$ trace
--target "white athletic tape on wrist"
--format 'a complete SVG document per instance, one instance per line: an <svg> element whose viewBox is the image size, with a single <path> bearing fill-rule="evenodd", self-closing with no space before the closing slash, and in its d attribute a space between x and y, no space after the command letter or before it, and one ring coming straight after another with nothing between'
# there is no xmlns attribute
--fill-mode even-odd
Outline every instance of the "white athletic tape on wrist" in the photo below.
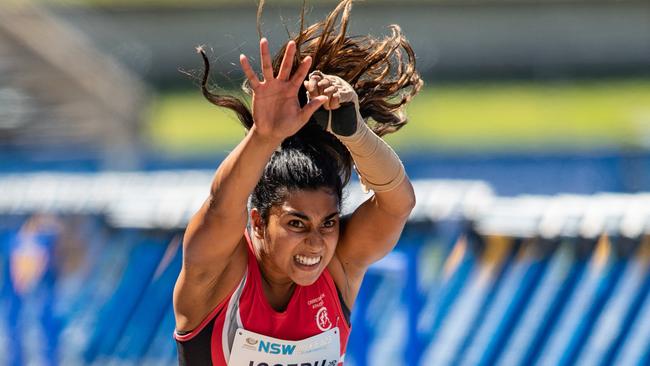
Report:
<svg viewBox="0 0 650 366"><path fill-rule="evenodd" d="M317 123L334 135L347 147L351 154L355 164L355 169L360 177L362 186L366 192L370 189L376 192L387 192L397 187L406 177L404 167L398 156L390 146L367 126L360 113L358 99L356 93L349 83L336 76L328 75L315 71L321 78L328 78L338 89L341 105L338 110L327 110L327 121L324 121L324 110L319 112ZM351 113L356 115L355 121L356 127L347 126L343 120L337 125L337 113L339 118L352 119ZM349 135L336 134L336 130L342 133L354 132ZM348 109L354 105L354 114Z"/></svg>

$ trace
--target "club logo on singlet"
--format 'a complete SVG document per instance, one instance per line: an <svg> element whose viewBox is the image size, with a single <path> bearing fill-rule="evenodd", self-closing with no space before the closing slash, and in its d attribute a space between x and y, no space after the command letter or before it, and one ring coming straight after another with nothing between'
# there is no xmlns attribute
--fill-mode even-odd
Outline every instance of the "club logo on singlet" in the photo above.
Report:
<svg viewBox="0 0 650 366"><path fill-rule="evenodd" d="M316 322L318 327L321 331L325 331L331 328L332 324L330 320L328 315L327 308L325 307L321 307L318 311L316 315Z"/></svg>

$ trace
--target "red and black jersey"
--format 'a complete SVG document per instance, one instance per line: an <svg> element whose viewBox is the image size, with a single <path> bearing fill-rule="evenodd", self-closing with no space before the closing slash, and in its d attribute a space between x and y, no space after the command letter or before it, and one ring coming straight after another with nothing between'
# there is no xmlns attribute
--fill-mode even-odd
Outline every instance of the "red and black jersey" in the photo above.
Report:
<svg viewBox="0 0 650 366"><path fill-rule="evenodd" d="M345 307L340 294L327 268L311 286L297 286L284 312L276 312L268 302L263 291L261 274L248 233L245 234L248 245L248 266L244 277L230 295L215 308L195 330L185 334L175 333L180 365L204 365L225 366L230 355L236 331L240 328L271 337L292 341L297 341L314 336L334 327L339 327L341 363L344 358L348 338L350 333L349 310Z"/></svg>

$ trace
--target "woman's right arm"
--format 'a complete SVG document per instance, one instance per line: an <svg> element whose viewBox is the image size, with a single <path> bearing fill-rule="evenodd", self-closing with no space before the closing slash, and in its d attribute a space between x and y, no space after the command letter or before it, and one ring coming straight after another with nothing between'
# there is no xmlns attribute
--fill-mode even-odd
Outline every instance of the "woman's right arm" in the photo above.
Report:
<svg viewBox="0 0 650 366"><path fill-rule="evenodd" d="M224 270L235 260L233 264L242 263L231 267L245 267L245 256L235 255L240 247L247 219L247 198L262 173L265 165L277 144L259 135L253 128L220 165L214 177L208 197L191 219L185 231L183 242L183 264L174 291L174 307L176 316L177 330L193 330L206 314L215 306L214 301L219 301L227 294L228 286L224 283Z"/></svg>
<svg viewBox="0 0 650 366"><path fill-rule="evenodd" d="M267 40L263 38L260 42L263 82L258 79L245 56L240 56L240 62L253 90L253 114L254 124L245 137L220 165L211 184L209 196L188 224L183 241L183 264L174 291L174 308L176 316L177 330L193 329L213 307L224 298L231 289L228 282L232 280L227 274L242 272L246 264L243 245L243 234L247 221L247 201L272 154L285 138L296 133L327 98L314 99L301 109L298 100L298 91L311 65L311 57L304 59L292 76L291 69L296 47L292 41L287 45L283 61L277 76L273 75L270 53Z"/></svg>

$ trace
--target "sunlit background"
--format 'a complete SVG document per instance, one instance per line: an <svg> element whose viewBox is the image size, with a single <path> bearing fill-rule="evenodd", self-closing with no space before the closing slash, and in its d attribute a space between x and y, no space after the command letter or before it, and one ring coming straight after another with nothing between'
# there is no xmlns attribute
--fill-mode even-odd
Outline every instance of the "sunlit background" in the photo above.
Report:
<svg viewBox="0 0 650 366"><path fill-rule="evenodd" d="M354 4L349 34L388 35L388 25L398 23L414 48L425 87L408 107L409 124L386 140L398 151L417 190L418 203L396 251L369 271L353 312L353 330L345 365L650 365L650 196L650 3L645 0L410 0L406 1L366 0ZM171 292L180 267L180 241L185 223L207 194L212 171L245 134L233 114L204 101L197 85L203 65L194 48L203 44L214 67L212 90L242 96L238 55L243 52L258 62L255 0L1 0L0 5L0 365L176 364ZM302 1L268 0L262 18L262 29L275 51L298 29ZM316 22L335 7L336 0L309 0L306 21ZM366 198L352 181L346 209Z"/></svg>

